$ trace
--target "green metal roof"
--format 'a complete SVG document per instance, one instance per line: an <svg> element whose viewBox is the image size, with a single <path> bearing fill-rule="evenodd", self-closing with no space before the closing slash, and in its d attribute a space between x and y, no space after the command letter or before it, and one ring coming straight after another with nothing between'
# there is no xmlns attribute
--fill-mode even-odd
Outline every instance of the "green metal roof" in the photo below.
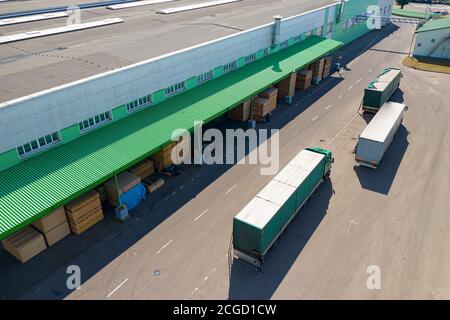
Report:
<svg viewBox="0 0 450 320"><path fill-rule="evenodd" d="M448 28L450 31L450 18L442 18L440 19L434 19L429 21L424 24L418 29L417 28L416 33L420 33L423 32L436 30L440 29L444 29Z"/></svg>
<svg viewBox="0 0 450 320"><path fill-rule="evenodd" d="M392 11L392 15L394 15L411 18L424 19L428 19L433 16L432 15L432 14L427 12L421 11L423 12L403 9L397 8L393 8Z"/></svg>
<svg viewBox="0 0 450 320"><path fill-rule="evenodd" d="M180 128L192 130L195 120L208 122L293 72L338 48L343 43L315 36L263 58L147 109L104 127L71 142L60 146L25 161L0 173L0 239L1 239L83 194L151 154L170 141L173 130Z"/></svg>

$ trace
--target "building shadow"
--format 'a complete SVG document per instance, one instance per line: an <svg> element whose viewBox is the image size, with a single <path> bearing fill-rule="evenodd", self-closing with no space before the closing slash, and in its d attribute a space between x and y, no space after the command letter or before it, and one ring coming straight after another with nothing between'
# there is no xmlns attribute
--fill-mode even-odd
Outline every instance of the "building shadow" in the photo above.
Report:
<svg viewBox="0 0 450 320"><path fill-rule="evenodd" d="M331 180L328 179L316 192L300 211L283 232L273 246L269 251L260 271L252 265L239 259L234 259L230 274L229 299L233 300L248 299L265 300L270 299L291 268L325 216L328 210L330 200L334 193Z"/></svg>
<svg viewBox="0 0 450 320"><path fill-rule="evenodd" d="M377 169L374 169L363 166L354 166L354 170L362 188L368 190L386 195L388 195L402 160L409 144L408 139L408 130L401 124L391 144L385 154L380 164Z"/></svg>

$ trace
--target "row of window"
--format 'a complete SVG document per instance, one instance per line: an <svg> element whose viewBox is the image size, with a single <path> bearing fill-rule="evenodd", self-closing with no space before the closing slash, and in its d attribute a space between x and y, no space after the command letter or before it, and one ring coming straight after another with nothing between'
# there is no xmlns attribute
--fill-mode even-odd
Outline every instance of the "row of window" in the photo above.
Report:
<svg viewBox="0 0 450 320"><path fill-rule="evenodd" d="M147 95L143 97L135 100L131 102L127 103L127 112L132 112L144 107L152 104L152 95Z"/></svg>
<svg viewBox="0 0 450 320"><path fill-rule="evenodd" d="M211 70L209 71L204 73L198 76L197 77L197 82L200 83L201 83L210 79L213 78L214 75L213 70Z"/></svg>
<svg viewBox="0 0 450 320"><path fill-rule="evenodd" d="M229 63L228 63L223 66L223 70L225 73L233 70L236 69L237 65L236 61L234 61Z"/></svg>
<svg viewBox="0 0 450 320"><path fill-rule="evenodd" d="M178 92L182 91L186 89L186 81L183 81L168 87L168 88L165 89L165 95L168 96L172 95Z"/></svg>
<svg viewBox="0 0 450 320"><path fill-rule="evenodd" d="M249 63L255 60L256 60L256 53L252 53L252 54L245 56L245 63Z"/></svg>
<svg viewBox="0 0 450 320"><path fill-rule="evenodd" d="M26 157L32 154L40 151L47 148L60 142L61 140L59 132L55 132L39 138L31 141L21 146L17 147L17 151L19 156L21 159Z"/></svg>
<svg viewBox="0 0 450 320"><path fill-rule="evenodd" d="M112 115L111 111L106 111L108 112L101 113L92 117L89 118L79 123L79 128L81 133L83 133L87 131L92 129L112 120Z"/></svg>
<svg viewBox="0 0 450 320"><path fill-rule="evenodd" d="M55 132L45 136L31 141L21 146L17 147L17 150L20 158L24 158L31 154L35 153L57 143L61 142L61 138L59 132ZM79 128L81 133L88 131L108 122L112 120L112 111L108 111L89 118L79 123ZM126 104L128 113L152 104L152 95L147 95ZM186 89L186 81L182 81L165 89L165 95L169 96ZM198 76L197 77L197 82L201 83L214 77L213 69ZM233 70L237 68L237 61L233 61L222 66L225 73ZM245 56L245 64L256 60L256 53ZM288 46L288 40L281 42L280 47L283 48ZM264 55L268 55L269 51L267 47L264 51ZM313 31L307 32L307 37L312 35ZM300 36L295 39L301 40L301 36ZM331 31L331 23L330 28L326 30Z"/></svg>

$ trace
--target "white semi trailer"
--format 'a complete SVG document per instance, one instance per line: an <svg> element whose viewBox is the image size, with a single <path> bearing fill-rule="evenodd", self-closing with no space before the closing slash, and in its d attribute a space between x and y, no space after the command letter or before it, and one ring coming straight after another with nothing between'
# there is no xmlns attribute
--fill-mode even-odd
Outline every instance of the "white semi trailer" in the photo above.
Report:
<svg viewBox="0 0 450 320"><path fill-rule="evenodd" d="M405 110L405 105L403 104L392 102L386 102L379 110L364 130L359 137L356 148L355 157L357 163L372 168L377 168L389 146L393 140L396 133L402 122Z"/></svg>

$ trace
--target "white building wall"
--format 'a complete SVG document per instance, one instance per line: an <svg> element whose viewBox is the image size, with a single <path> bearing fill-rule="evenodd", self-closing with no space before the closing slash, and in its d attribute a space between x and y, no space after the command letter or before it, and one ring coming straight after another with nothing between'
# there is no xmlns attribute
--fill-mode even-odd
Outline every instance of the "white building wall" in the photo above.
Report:
<svg viewBox="0 0 450 320"><path fill-rule="evenodd" d="M423 32L420 32L416 34L414 49L413 54L416 56L422 56L426 57L431 55L434 49L435 49L443 42L450 37L450 29L438 29L440 30L435 30ZM437 50L433 56L433 57L437 58L445 58L445 50L443 52L441 48L438 53ZM444 55L443 57L440 55Z"/></svg>
<svg viewBox="0 0 450 320"><path fill-rule="evenodd" d="M88 78L0 104L0 154L44 135L66 128L95 115L125 104L136 99L210 70L214 68L271 46L273 23L265 25L176 52ZM283 20L281 27L281 42L321 26L324 22L326 7L330 8L330 16L338 4L334 4Z"/></svg>

